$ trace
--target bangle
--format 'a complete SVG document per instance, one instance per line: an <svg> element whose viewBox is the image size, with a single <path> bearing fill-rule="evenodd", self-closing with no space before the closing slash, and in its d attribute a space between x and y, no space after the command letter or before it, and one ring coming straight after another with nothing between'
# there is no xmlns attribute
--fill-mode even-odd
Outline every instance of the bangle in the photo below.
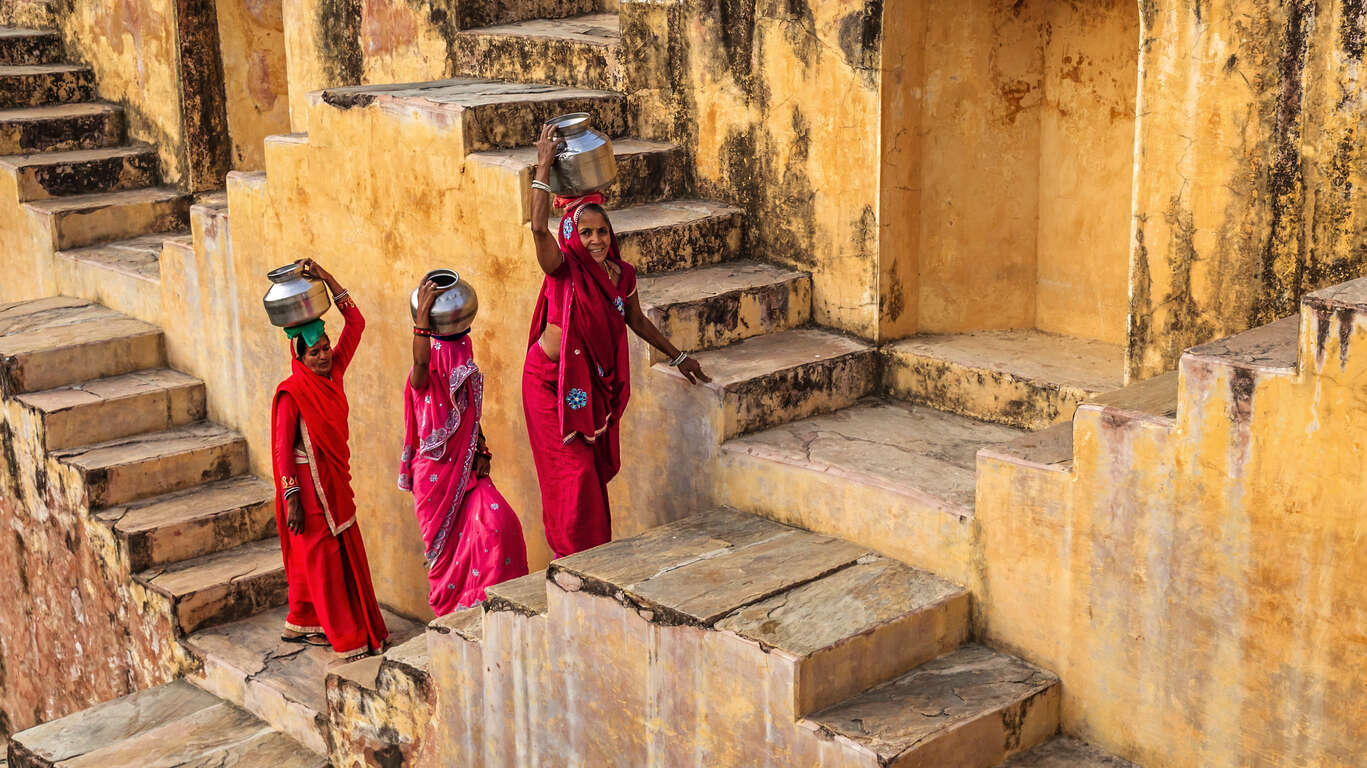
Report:
<svg viewBox="0 0 1367 768"><path fill-rule="evenodd" d="M550 194L554 194L554 192L549 185L550 184L535 178L531 183L532 188L544 191Z"/></svg>
<svg viewBox="0 0 1367 768"><path fill-rule="evenodd" d="M431 337L433 334L430 329L424 328L417 326L413 326L413 335L418 336Z"/></svg>
<svg viewBox="0 0 1367 768"><path fill-rule="evenodd" d="M675 367L679 366L682 362L688 358L688 353L681 351L677 357L672 360L669 364L671 367Z"/></svg>
<svg viewBox="0 0 1367 768"><path fill-rule="evenodd" d="M349 297L349 290L344 290L339 293L332 296L334 303L339 302Z"/></svg>

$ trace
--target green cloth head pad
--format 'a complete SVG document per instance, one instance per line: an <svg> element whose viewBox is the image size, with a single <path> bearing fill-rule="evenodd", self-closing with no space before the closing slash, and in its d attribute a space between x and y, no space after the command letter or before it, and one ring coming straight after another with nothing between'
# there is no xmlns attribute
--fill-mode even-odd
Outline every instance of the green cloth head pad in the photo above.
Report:
<svg viewBox="0 0 1367 768"><path fill-rule="evenodd" d="M307 346L311 348L318 343L325 333L325 322L320 318L304 324L284 328L285 335L292 339L302 336Z"/></svg>

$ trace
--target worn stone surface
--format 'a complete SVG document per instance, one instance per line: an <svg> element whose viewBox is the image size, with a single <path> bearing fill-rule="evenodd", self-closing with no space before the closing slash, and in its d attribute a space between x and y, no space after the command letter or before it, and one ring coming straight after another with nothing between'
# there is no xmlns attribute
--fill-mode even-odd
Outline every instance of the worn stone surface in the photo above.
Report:
<svg viewBox="0 0 1367 768"><path fill-rule="evenodd" d="M0 154L87 149L111 146L120 142L124 135L124 114L121 108L113 104L97 102L75 104L53 105L0 111Z"/></svg>
<svg viewBox="0 0 1367 768"><path fill-rule="evenodd" d="M256 170L264 167L263 141L266 136L290 131L283 3L248 0L216 0L213 4L218 31L219 53L222 61L224 109L226 117L227 138L231 146L231 169L236 170Z"/></svg>
<svg viewBox="0 0 1367 768"><path fill-rule="evenodd" d="M954 413L1028 429L1039 429L1070 418L1077 405L1098 393L1120 388L1123 382L1124 348L1118 345L1027 330L913 337L884 347L884 387L891 395Z"/></svg>
<svg viewBox="0 0 1367 768"><path fill-rule="evenodd" d="M805 273L752 261L733 261L718 265L642 278L639 283L642 308L655 324L676 347L689 352L718 347L755 336L786 330L805 325L810 318L811 298L811 278Z"/></svg>
<svg viewBox="0 0 1367 768"><path fill-rule="evenodd" d="M515 610L486 611L482 647L484 720L482 754L486 765L535 765L567 751L564 744L565 720L570 713L558 686L549 654L544 574L532 574L541 577L542 610L530 614Z"/></svg>
<svg viewBox="0 0 1367 768"><path fill-rule="evenodd" d="M547 609L546 580L548 574L544 571L539 571L486 588L485 606L488 612L512 611L527 616L544 615Z"/></svg>
<svg viewBox="0 0 1367 768"><path fill-rule="evenodd" d="M263 539L272 539L275 533L274 490L271 484L252 477L239 477L129 504L105 508L96 514L97 518L113 526L115 532L123 542L131 571L138 571L230 549Z"/></svg>
<svg viewBox="0 0 1367 768"><path fill-rule="evenodd" d="M120 240L154 232L167 232L186 229L188 222L189 196L172 187L149 187L140 189L95 193L52 198L27 203L28 208L41 217L52 233L55 247L62 250L115 240Z"/></svg>
<svg viewBox="0 0 1367 768"><path fill-rule="evenodd" d="M858 696L817 713L809 721L815 738L837 739L876 759L864 764L923 767L952 764L982 766L994 765L1023 749L1030 748L1052 735L1058 727L1058 678L1023 661L977 645L968 645Z"/></svg>
<svg viewBox="0 0 1367 768"><path fill-rule="evenodd" d="M160 329L79 299L54 298L10 305L0 310L0 387L6 396L49 389L164 365L164 351Z"/></svg>
<svg viewBox="0 0 1367 768"><path fill-rule="evenodd" d="M215 424L203 422L160 432L147 433L54 452L54 458L81 473L86 482L86 494L92 509L170 492L234 476L246 469L246 444L240 435Z"/></svg>
<svg viewBox="0 0 1367 768"><path fill-rule="evenodd" d="M487 77L516 82L539 82L608 90L622 90L625 82L622 63L619 58L620 23L617 14L591 14L572 18L553 20L540 19L463 31L456 38L454 65L459 74Z"/></svg>
<svg viewBox="0 0 1367 768"><path fill-rule="evenodd" d="M1071 468L1073 456L1073 425L1071 421L1057 424L1034 432L1030 432L1003 443L982 448L979 454L998 460L1025 463L1041 468L1067 473Z"/></svg>
<svg viewBox="0 0 1367 768"><path fill-rule="evenodd" d="M172 601L179 629L186 634L203 627L245 617L284 603L286 599L286 581L277 540L262 539L241 546L154 568L137 574L138 581Z"/></svg>
<svg viewBox="0 0 1367 768"><path fill-rule="evenodd" d="M165 368L146 370L82 383L69 387L20 395L17 400L40 414L45 445L49 451L103 442L144 432L163 430L201 420L206 416L203 382Z"/></svg>
<svg viewBox="0 0 1367 768"><path fill-rule="evenodd" d="M1039 746L1019 754L1007 761L1003 768L1134 768L1132 763L1106 753L1098 748L1074 738L1063 736L1051 740Z"/></svg>
<svg viewBox="0 0 1367 768"><path fill-rule="evenodd" d="M340 766L386 764L429 766L450 764L451 758L442 754L435 736L438 725L434 720L438 694L428 670L426 633L419 632L414 637L387 650L383 655L339 667L327 676L326 689L331 764Z"/></svg>
<svg viewBox="0 0 1367 768"><path fill-rule="evenodd" d="M63 251L55 255L57 259L72 262L75 269L85 269L100 273L105 280L112 280L115 275L154 284L160 281L160 256L166 240L175 233L160 233L106 243L100 245ZM103 292L97 287L96 293Z"/></svg>
<svg viewBox="0 0 1367 768"><path fill-rule="evenodd" d="M613 154L617 164L617 178L603 193L609 205L621 207L650 203L675 198L686 192L689 186L687 168L679 148L671 144L625 138L612 141ZM470 159L474 162L505 169L518 175L527 191L524 197L524 216L530 216L530 182L535 172L536 150L533 145L514 149L493 150L471 154Z"/></svg>
<svg viewBox="0 0 1367 768"><path fill-rule="evenodd" d="M146 144L134 143L118 147L41 153L0 158L0 169L16 174L19 201L42 200L48 197L139 188L156 185L159 181L157 156L153 148Z"/></svg>
<svg viewBox="0 0 1367 768"><path fill-rule="evenodd" d="M1190 348L1184 357L1259 371L1287 371L1296 367L1299 330L1299 317L1292 316L1227 337Z"/></svg>
<svg viewBox="0 0 1367 768"><path fill-rule="evenodd" d="M640 274L686 269L727 260L740 252L742 218L740 210L732 206L705 201L684 200L650 204L609 211L609 217L620 244L623 259L635 266Z"/></svg>
<svg viewBox="0 0 1367 768"><path fill-rule="evenodd" d="M748 432L848 406L875 388L878 363L875 351L857 340L820 330L801 329L755 337L722 349L700 352L694 356L713 380L706 385L721 401L724 439ZM656 369L678 377L677 371L657 363Z"/></svg>
<svg viewBox="0 0 1367 768"><path fill-rule="evenodd" d="M6 65L37 64L49 64L59 61L62 55L61 36L51 31L8 27L0 29L0 64Z"/></svg>
<svg viewBox="0 0 1367 768"><path fill-rule="evenodd" d="M44 64L40 65L0 65L0 108L16 108L87 101L93 97L92 73L88 68L67 64Z"/></svg>
<svg viewBox="0 0 1367 768"><path fill-rule="evenodd" d="M466 29L540 19L557 19L593 13L604 9L600 0L517 0L510 2L463 2L458 5L458 28Z"/></svg>
<svg viewBox="0 0 1367 768"><path fill-rule="evenodd" d="M484 669L482 648L483 632L483 607L475 607L454 612L430 622L426 636L430 669L437 696L435 715L435 753L450 763L475 765L483 759L484 737Z"/></svg>

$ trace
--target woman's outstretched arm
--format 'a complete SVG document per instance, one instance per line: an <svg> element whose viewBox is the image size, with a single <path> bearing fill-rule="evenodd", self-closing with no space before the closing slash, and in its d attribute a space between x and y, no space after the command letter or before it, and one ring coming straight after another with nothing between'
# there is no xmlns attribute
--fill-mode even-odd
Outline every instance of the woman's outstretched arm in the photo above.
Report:
<svg viewBox="0 0 1367 768"><path fill-rule="evenodd" d="M563 257L549 225L551 210L551 193L535 184L531 192L531 225L539 265L546 274L551 274L558 270L563 262ZM555 156L554 127L546 124L543 128L537 143L538 157L535 180L543 184L548 184L551 166Z"/></svg>
<svg viewBox="0 0 1367 768"><path fill-rule="evenodd" d="M639 301L639 293L633 293L626 301L626 316L627 324L637 335L672 361L678 359L681 355L680 351L663 335L649 318L643 314ZM684 355L682 361L678 363L677 368L690 383L711 382L711 378L703 372L699 363L691 357Z"/></svg>
<svg viewBox="0 0 1367 768"><path fill-rule="evenodd" d="M428 335L418 333L418 329L431 331L430 313L436 299L441 292L434 281L426 280L419 288L418 306L412 345L413 363L409 377L410 384L416 390L424 390L427 385L431 352L431 341Z"/></svg>

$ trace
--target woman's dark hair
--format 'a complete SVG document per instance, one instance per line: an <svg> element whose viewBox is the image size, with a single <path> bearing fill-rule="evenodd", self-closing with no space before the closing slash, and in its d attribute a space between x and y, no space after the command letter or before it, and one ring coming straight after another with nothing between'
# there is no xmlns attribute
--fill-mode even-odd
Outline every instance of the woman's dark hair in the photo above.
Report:
<svg viewBox="0 0 1367 768"><path fill-rule="evenodd" d="M301 360L308 348L302 335L294 338L292 342L295 358Z"/></svg>
<svg viewBox="0 0 1367 768"><path fill-rule="evenodd" d="M602 205L595 203L586 203L579 208L580 212L592 212L601 215L604 219L610 223L607 212Z"/></svg>

